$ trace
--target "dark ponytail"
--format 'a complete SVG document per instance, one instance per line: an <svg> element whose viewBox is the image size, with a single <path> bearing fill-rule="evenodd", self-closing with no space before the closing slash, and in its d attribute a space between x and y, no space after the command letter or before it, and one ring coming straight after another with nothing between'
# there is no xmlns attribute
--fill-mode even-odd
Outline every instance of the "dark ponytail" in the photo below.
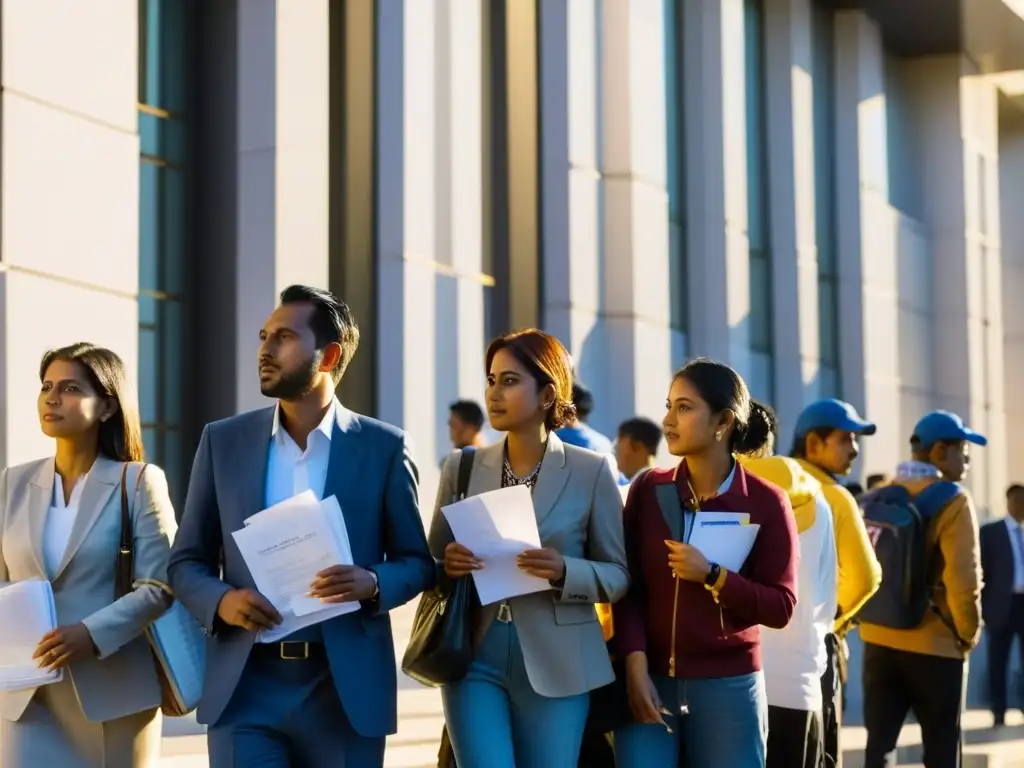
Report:
<svg viewBox="0 0 1024 768"><path fill-rule="evenodd" d="M742 427L738 425L733 431L731 438L731 450L736 453L757 458L769 456L773 453L776 438L778 431L778 422L774 411L768 406L752 399L750 399L750 413L747 424Z"/></svg>
<svg viewBox="0 0 1024 768"><path fill-rule="evenodd" d="M777 418L771 408L752 399L746 384L740 375L728 365L708 358L697 358L688 363L676 373L675 378L684 378L696 389L713 413L731 411L734 416L734 425L729 435L729 450L734 453L757 457L770 455L773 450L778 428Z"/></svg>

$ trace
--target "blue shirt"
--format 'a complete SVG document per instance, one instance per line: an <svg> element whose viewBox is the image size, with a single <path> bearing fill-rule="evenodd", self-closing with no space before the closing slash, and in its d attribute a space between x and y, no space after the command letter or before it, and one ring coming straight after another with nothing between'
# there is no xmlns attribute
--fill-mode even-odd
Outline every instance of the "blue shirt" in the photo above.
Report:
<svg viewBox="0 0 1024 768"><path fill-rule="evenodd" d="M582 422L578 422L575 426L562 427L556 431L557 436L565 443L593 451L602 455L614 455L614 448L610 439ZM621 485L628 485L630 480L618 472L617 482Z"/></svg>

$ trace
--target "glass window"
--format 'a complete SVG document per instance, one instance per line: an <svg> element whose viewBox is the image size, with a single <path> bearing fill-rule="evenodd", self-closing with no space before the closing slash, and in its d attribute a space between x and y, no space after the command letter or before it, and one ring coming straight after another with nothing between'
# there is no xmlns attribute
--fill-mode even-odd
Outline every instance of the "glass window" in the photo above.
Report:
<svg viewBox="0 0 1024 768"><path fill-rule="evenodd" d="M194 5L184 0L139 0L139 114L140 155L139 350L139 397L147 458L165 470L175 503L180 503L185 486L186 468L181 437L183 378L182 292L186 283L186 242L190 225L187 195L187 176L191 150L186 119L189 112L191 81L187 15Z"/></svg>

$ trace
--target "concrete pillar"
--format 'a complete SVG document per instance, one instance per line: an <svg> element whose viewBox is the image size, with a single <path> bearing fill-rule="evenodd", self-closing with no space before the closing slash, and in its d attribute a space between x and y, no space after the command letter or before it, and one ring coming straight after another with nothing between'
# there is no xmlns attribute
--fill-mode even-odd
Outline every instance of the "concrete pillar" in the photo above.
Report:
<svg viewBox="0 0 1024 768"><path fill-rule="evenodd" d="M879 426L878 437L862 441L865 470L891 472L905 455L908 436L901 434L899 404L899 357L897 336L893 331L898 323L897 262L895 252L894 218L888 200L887 117L883 44L878 26L861 11L843 11L836 13L836 178L840 364L844 397Z"/></svg>
<svg viewBox="0 0 1024 768"><path fill-rule="evenodd" d="M481 186L480 148L481 4L406 2L379 3L377 27L377 125L378 167L376 199L378 252L378 417L399 425L415 437L423 486L432 489L436 483L438 459L449 450L446 425L448 403L463 395L483 400L483 320L480 216Z"/></svg>
<svg viewBox="0 0 1024 768"><path fill-rule="evenodd" d="M111 348L122 357L133 381L137 370L139 245L139 139L137 133L138 62L137 3L132 0L99 0L93 3L39 3L32 0L7 0L3 3L2 88L2 207L3 247L0 256L0 468L52 453L52 443L40 433L35 404L39 389L38 365L46 349L85 340Z"/></svg>
<svg viewBox="0 0 1024 768"><path fill-rule="evenodd" d="M1020 112L1007 121L999 136L1000 192L1002 219L1001 233L1003 325L1004 393L1024 393L1024 301L1020 301L1024 293L1024 218L1020 214L1020 201L1024 199L1024 112ZM1024 482L1024 398L1012 396L1005 399L1006 427L1006 470L1008 481ZM993 503L993 512L999 508Z"/></svg>
<svg viewBox="0 0 1024 768"><path fill-rule="evenodd" d="M958 412L971 427L986 434L990 441L987 448L972 450L972 469L967 481L981 510L1002 503L1006 472L1001 459L1006 441L1003 388L1002 301L999 225L998 113L996 86L976 73L973 64L959 56L917 59L903 66L917 122L921 153L923 218L932 236L932 287L935 307L934 334L936 405Z"/></svg>
<svg viewBox="0 0 1024 768"><path fill-rule="evenodd" d="M258 331L283 288L297 282L328 288L329 48L329 3L325 0L297 3L279 3L274 0L236 0L237 90L237 270L235 293L238 340L236 347L236 410L241 411L267 404L259 393L255 367Z"/></svg>
<svg viewBox="0 0 1024 768"><path fill-rule="evenodd" d="M774 372L774 406L780 421L781 446L787 446L797 416L805 403L816 396L819 364L818 275L815 196L815 171L814 90L823 86L813 81L812 0L787 0L766 5L767 130L768 134L769 227L772 257Z"/></svg>
<svg viewBox="0 0 1024 768"><path fill-rule="evenodd" d="M601 70L604 84L602 165L604 169L603 278L603 300L607 315L605 376L595 394L605 403L606 420L594 425L607 431L614 428L614 420L636 414L659 415L672 372L670 286L666 163L664 42L665 6L663 0L606 0L601 7L604 57Z"/></svg>
<svg viewBox="0 0 1024 768"><path fill-rule="evenodd" d="M592 3L567 3L563 0L540 0L540 54L541 154L543 285L543 315L545 329L559 338L573 355L578 374L593 387L604 375L603 337L606 331L602 316L602 285L603 263L600 233L601 176L598 141L602 118L599 108L599 6ZM602 402L597 410L607 411Z"/></svg>
<svg viewBox="0 0 1024 768"><path fill-rule="evenodd" d="M493 284L490 276L483 274L482 221L482 9L482 0L473 0L463 3L438 3L437 145L437 258L440 264L437 277L438 343L436 454L448 452L447 406L456 399L467 398L483 403L485 385L484 350L489 340L485 338L483 293L485 286ZM434 455L421 451L422 461L430 461Z"/></svg>
<svg viewBox="0 0 1024 768"><path fill-rule="evenodd" d="M685 93L698 94L701 108L685 110L687 216L687 242L691 312L690 346L693 352L727 361L745 374L750 368L750 336L747 321L750 310L750 278L748 237L744 4L743 0L686 0L683 9Z"/></svg>

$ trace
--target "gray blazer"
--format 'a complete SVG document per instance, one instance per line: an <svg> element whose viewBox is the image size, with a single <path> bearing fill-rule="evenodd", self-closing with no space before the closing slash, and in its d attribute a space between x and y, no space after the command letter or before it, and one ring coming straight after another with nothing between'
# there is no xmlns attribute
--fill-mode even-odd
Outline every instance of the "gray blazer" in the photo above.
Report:
<svg viewBox="0 0 1024 768"><path fill-rule="evenodd" d="M53 457L5 469L0 475L0 583L30 580L51 580L59 626L83 623L88 628L99 655L72 662L67 670L88 721L104 722L160 706L161 693L152 652L144 635L144 629L166 611L172 601L167 591L150 582L165 583L171 543L176 527L164 472L152 465L147 468L131 508L134 539L134 577L139 586L130 594L114 602L116 556L120 540L121 520L120 482L123 464L99 456L88 476L63 561L51 579L44 566L43 545L46 518L52 499L55 470ZM0 718L19 721L36 689L0 694ZM135 490L140 464L133 464L128 471L129 499Z"/></svg>
<svg viewBox="0 0 1024 768"><path fill-rule="evenodd" d="M614 677L594 603L614 603L626 593L629 582L624 546L621 496L609 458L565 443L551 433L532 498L542 544L560 551L566 563L564 588L514 598L509 601L529 680L537 693L550 698L576 695L610 683ZM445 462L428 539L432 555L441 562L447 545L454 537L440 509L454 499L461 452L455 452ZM505 441L476 451L468 496L500 489ZM485 606L477 630L478 643L496 616L497 605Z"/></svg>

